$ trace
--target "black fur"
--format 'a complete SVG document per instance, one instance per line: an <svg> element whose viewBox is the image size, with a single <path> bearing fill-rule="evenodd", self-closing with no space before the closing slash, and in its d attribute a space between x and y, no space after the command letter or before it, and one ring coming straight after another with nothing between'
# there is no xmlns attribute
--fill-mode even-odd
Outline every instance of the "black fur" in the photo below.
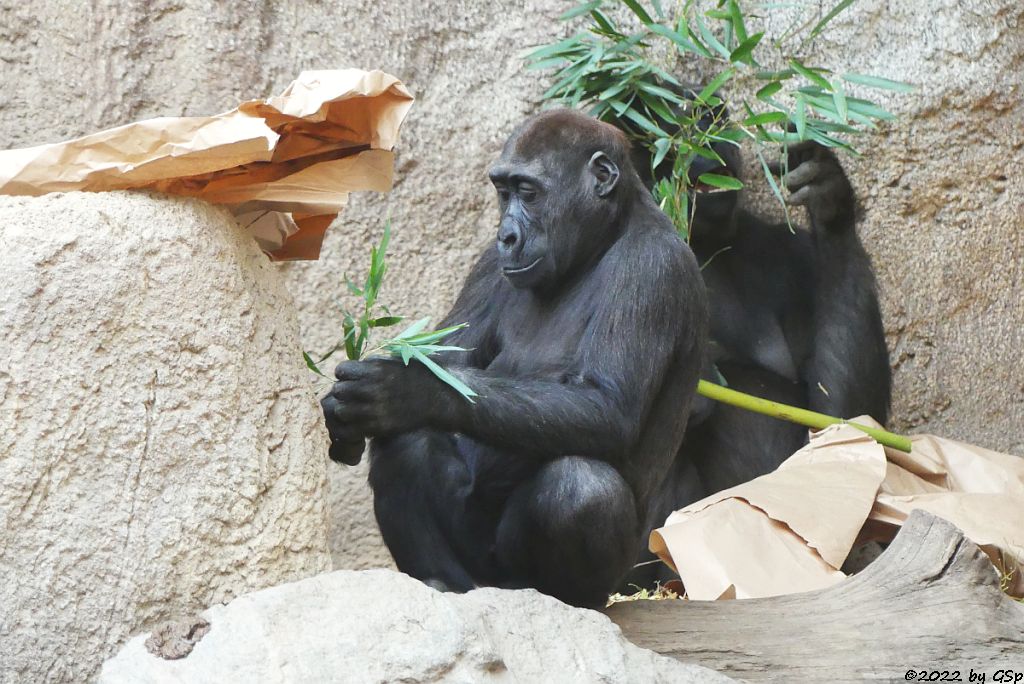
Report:
<svg viewBox="0 0 1024 684"><path fill-rule="evenodd" d="M370 481L382 534L400 569L423 580L461 591L480 584L535 588L577 605L600 606L630 569L661 506L652 506L680 445L705 350L707 304L696 261L653 200L631 164L629 144L617 129L575 112L560 110L531 117L514 132L489 175L499 194L501 217L496 243L483 251L443 324L470 323L446 341L472 350L447 354L439 361L480 395L471 404L419 365L382 360L340 364L337 382L322 404L334 442L372 436Z"/></svg>
<svg viewBox="0 0 1024 684"><path fill-rule="evenodd" d="M702 377L720 382L716 367L732 389L841 417L869 414L884 425L889 415L891 374L871 263L856 233L855 195L834 153L815 143L801 143L790 148L785 183L791 193L789 203L807 207L811 227L792 230L784 223L771 223L739 207L739 192L693 193L694 209L690 245L698 259L708 291L711 324L708 361ZM662 490L660 504L665 514L705 496L769 473L805 443L808 429L698 397L673 471ZM707 170L739 176L740 159L735 147L725 142L713 146L725 162L725 168L698 156L691 180ZM634 573L629 581L648 585L654 577L667 578L666 570L654 566ZM634 148L634 158L642 158L647 167L646 182L651 183L650 157ZM663 178L673 162L669 158L654 173Z"/></svg>

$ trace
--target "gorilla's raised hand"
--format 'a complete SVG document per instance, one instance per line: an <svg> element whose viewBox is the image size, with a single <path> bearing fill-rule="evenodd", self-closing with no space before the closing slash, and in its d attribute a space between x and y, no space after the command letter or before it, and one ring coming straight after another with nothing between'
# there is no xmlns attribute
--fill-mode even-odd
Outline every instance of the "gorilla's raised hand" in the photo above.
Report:
<svg viewBox="0 0 1024 684"><path fill-rule="evenodd" d="M852 187L835 154L829 149L813 141L807 141L791 146L788 151L788 173L781 177L790 194L786 201L792 205L807 207L812 227L816 230L844 230L853 227L855 197ZM768 165L773 174L781 174L781 163Z"/></svg>

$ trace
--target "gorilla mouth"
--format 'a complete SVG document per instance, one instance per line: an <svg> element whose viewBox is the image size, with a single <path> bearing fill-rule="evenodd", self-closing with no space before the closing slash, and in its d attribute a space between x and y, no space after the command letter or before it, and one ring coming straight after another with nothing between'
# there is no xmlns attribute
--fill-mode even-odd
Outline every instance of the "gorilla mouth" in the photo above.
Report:
<svg viewBox="0 0 1024 684"><path fill-rule="evenodd" d="M505 267L502 269L504 274L508 275L512 274L513 275L525 273L532 269L541 261L542 257L537 257L533 262L526 266L518 268L513 268Z"/></svg>
<svg viewBox="0 0 1024 684"><path fill-rule="evenodd" d="M691 178L691 183L695 192L705 194L728 192L729 190L725 188L720 188L701 182L696 178ZM710 173L723 176L734 177L734 175L726 166L721 166L708 170L702 173Z"/></svg>

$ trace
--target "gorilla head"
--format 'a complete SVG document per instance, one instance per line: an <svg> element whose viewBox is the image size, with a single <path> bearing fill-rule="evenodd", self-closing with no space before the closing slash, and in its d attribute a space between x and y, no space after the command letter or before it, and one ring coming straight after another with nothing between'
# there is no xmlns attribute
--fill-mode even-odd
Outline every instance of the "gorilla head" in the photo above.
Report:
<svg viewBox="0 0 1024 684"><path fill-rule="evenodd" d="M489 173L490 178L497 191L501 216L497 236L497 246L500 268L511 284L518 288L540 291L552 290L601 255L614 240L623 223L623 209L631 205L642 185L630 161L630 146L622 132L578 112L554 109L529 119L512 134Z"/></svg>

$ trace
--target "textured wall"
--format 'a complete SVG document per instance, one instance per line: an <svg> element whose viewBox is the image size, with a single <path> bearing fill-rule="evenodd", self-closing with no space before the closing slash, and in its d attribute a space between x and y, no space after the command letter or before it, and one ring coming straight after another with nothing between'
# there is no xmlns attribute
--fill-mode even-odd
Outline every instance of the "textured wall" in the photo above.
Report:
<svg viewBox="0 0 1024 684"><path fill-rule="evenodd" d="M0 682L85 681L125 637L179 613L193 611L248 591L315 574L330 567L325 519L325 445L319 433L319 410L306 388L304 366L288 349L299 343L294 304L277 271L225 211L197 201L125 193L75 194L0 200L0 520Z"/></svg>
<svg viewBox="0 0 1024 684"><path fill-rule="evenodd" d="M282 267L299 306L305 346L324 349L337 336L338 316L333 301L345 298L339 273L360 274L388 211L395 225L391 279L383 297L404 314L441 314L450 302L475 250L490 237L497 216L484 171L516 121L536 107L544 84L521 72L517 51L568 30L553 19L568 4L535 0L516 7L484 0L361 3L168 1L91 3L89 9L50 0L27 4L0 0L0 93L0 146L43 142L144 116L211 112L232 106L240 99L281 89L300 69L354 66L382 68L402 78L418 97L398 148L397 186L388 198L359 196L328 237L321 262ZM863 160L845 160L866 210L861 229L877 267L896 377L895 427L934 432L1024 454L1024 378L1021 331L1024 322L1021 213L1024 122L1020 76L1024 45L1021 4L1015 0L860 0L814 46L822 63L910 80L925 86L917 95L896 97L888 104L904 118L863 144ZM364 470L331 467L333 546L338 566L363 567L386 562L367 504Z"/></svg>

